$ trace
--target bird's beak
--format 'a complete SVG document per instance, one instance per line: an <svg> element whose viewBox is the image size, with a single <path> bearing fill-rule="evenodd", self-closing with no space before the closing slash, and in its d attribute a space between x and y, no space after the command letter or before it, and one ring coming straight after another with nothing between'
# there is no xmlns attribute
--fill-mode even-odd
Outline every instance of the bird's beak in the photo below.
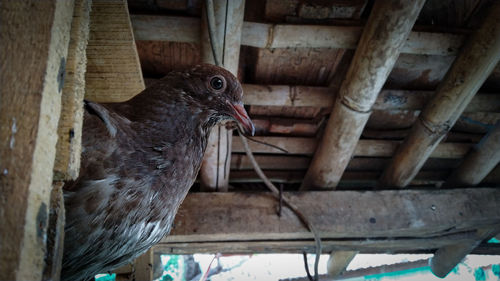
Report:
<svg viewBox="0 0 500 281"><path fill-rule="evenodd" d="M230 107L234 110L232 115L241 125L244 129L246 134L251 134L249 135L253 136L255 132L255 128L242 103L235 104L231 103L229 103Z"/></svg>

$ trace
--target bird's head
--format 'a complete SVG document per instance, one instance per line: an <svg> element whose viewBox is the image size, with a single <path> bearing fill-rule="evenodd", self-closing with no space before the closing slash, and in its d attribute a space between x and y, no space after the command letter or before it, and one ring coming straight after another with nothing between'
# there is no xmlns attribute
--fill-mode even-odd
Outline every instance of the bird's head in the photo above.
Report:
<svg viewBox="0 0 500 281"><path fill-rule="evenodd" d="M184 82L190 81L185 84L185 88L188 92L189 98L196 102L193 104L200 104L207 110L218 120L233 119L241 125L247 134L253 135L256 130L245 109L242 102L243 92L241 85L236 77L228 71L221 67L207 64L202 64L194 67L184 72L178 73L184 78Z"/></svg>

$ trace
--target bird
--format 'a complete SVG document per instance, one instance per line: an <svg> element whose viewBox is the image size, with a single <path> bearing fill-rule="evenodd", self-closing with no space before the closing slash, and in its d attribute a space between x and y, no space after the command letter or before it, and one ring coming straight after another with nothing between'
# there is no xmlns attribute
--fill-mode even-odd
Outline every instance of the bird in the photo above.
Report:
<svg viewBox="0 0 500 281"><path fill-rule="evenodd" d="M64 245L61 280L90 280L98 273L105 273L130 262L153 246L169 233L177 210L197 177L211 128L223 120L233 120L240 124L246 134L254 134L255 128L242 103L243 90L237 78L224 68L207 64L201 64L182 71L173 71L128 101L117 103L100 103L85 101L85 108L82 135L81 169L77 180L66 182L63 187L66 217Z"/></svg>

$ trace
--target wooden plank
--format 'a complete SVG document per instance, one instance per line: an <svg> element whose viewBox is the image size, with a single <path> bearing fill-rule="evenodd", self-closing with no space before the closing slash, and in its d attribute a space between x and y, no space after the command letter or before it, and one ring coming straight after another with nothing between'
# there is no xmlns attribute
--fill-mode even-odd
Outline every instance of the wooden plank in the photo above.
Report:
<svg viewBox="0 0 500 281"><path fill-rule="evenodd" d="M243 22L241 44L252 47L273 49L278 48L323 48L356 49L363 27L355 26L334 26L270 24L251 22ZM465 36L458 34L422 32L411 32L408 38L404 43L401 52L406 53L433 55L455 55L462 45ZM194 28L185 24L176 25L175 32L169 32L164 23L172 21L164 16L144 15L137 15L132 18L132 24L139 27L135 30L135 36L140 40L154 40L163 41L180 40L177 42L189 42L196 36ZM152 27L148 29L140 28L148 25ZM180 20L176 17L176 21L189 21L185 19Z"/></svg>
<svg viewBox="0 0 500 281"><path fill-rule="evenodd" d="M78 176L80 165L81 147L81 143L83 120L83 100L85 93L86 51L88 41L91 0L76 0L71 30L70 40L66 67L64 88L62 94L62 109L58 127L58 136L57 149L54 170L54 180L75 180Z"/></svg>
<svg viewBox="0 0 500 281"><path fill-rule="evenodd" d="M62 188L64 184L63 182L57 182L54 186L51 192L48 230L47 235L47 247L45 253L45 264L43 276L43 280L48 280L59 281L62 266L64 239L65 213L63 192Z"/></svg>
<svg viewBox="0 0 500 281"><path fill-rule="evenodd" d="M333 251L330 255L329 259L327 263L327 272L329 277L334 278L342 274L346 269L350 263L354 258L358 252L356 251Z"/></svg>
<svg viewBox="0 0 500 281"><path fill-rule="evenodd" d="M446 183L446 185L468 186L473 186L479 184L500 162L500 121L477 145L473 147L465 157L463 161L457 169L451 174Z"/></svg>
<svg viewBox="0 0 500 281"><path fill-rule="evenodd" d="M500 3L495 2L482 26L465 46L442 82L434 98L428 103L416 122L413 126L410 134L405 141L399 148L390 165L386 170L381 179L381 184L390 186L405 187L415 175L432 152L459 118L466 106L471 100L500 59L500 22L497 16L500 12Z"/></svg>
<svg viewBox="0 0 500 281"><path fill-rule="evenodd" d="M247 105L267 106L314 107L322 107L329 108L333 107L336 93L332 93L328 87L316 87L285 85L267 85L243 84L243 89L245 94L243 102ZM421 110L427 101L434 96L434 92L430 91L388 90L390 89L384 89L378 95L372 108L374 110ZM496 94L477 94L471 101L463 112L496 112L500 111L500 95Z"/></svg>
<svg viewBox="0 0 500 281"><path fill-rule="evenodd" d="M484 226L498 225L500 221L500 208L497 208L500 190L493 188L473 188L469 189L425 190L349 191L332 191L292 193L285 194L319 230L322 239L352 238L369 239L390 237L395 239L399 237L426 238L449 234L466 232ZM163 242L241 241L312 239L312 235L289 209L285 208L282 212L282 216L278 217L276 213L277 202L268 192L254 193L190 193L180 207L171 233ZM198 216L200 208L204 211L204 216Z"/></svg>
<svg viewBox="0 0 500 281"><path fill-rule="evenodd" d="M201 46L202 62L207 63L216 64L213 52L212 47L216 49L221 64L234 75L238 77L238 70L241 34L244 14L245 0L234 1L218 0L214 2L214 10L216 21L214 28L215 36L219 42L224 42L220 50L217 50L215 42L211 45L208 32L208 24L204 16L202 22ZM205 152L200 171L201 185L203 190L228 191L228 185L230 166L226 163L230 163L232 142L232 130L226 129L225 124L220 124L212 128L207 144L207 148Z"/></svg>
<svg viewBox="0 0 500 281"><path fill-rule="evenodd" d="M317 139L313 138L293 137L254 137L254 139L274 145L287 150L289 154L312 155L316 149L317 143ZM394 153L399 145L400 141L381 140L368 140L362 139L357 142L352 157L391 157ZM447 158L456 159L463 158L470 148L472 144L464 143L441 143L431 155L434 158ZM254 153L263 153L284 154L284 152L272 147L259 143L249 142L250 147ZM242 144L238 137L234 137L232 151L240 154L245 152Z"/></svg>
<svg viewBox="0 0 500 281"><path fill-rule="evenodd" d="M90 31L88 44L86 52L87 56L86 88L85 97L86 99L98 102L116 102L125 101L142 91L145 87L132 29L129 16L126 0L93 0L92 2Z"/></svg>
<svg viewBox="0 0 500 281"><path fill-rule="evenodd" d="M315 253L315 245L313 239L288 240L290 239L247 241L249 240L217 241L207 241L197 242L189 241L169 242L168 238L154 246L154 251L166 254L186 254L209 253L242 254L269 253L303 253L304 250L308 253ZM453 243L470 241L470 233L464 234L453 234L430 238L366 239L347 238L341 239L322 239L322 249L324 254L328 254L332 251L358 251L364 253L409 253L417 251L420 252L432 253L434 249L449 245ZM500 249L490 248L482 248L490 254L500 253Z"/></svg>
<svg viewBox="0 0 500 281"><path fill-rule="evenodd" d="M57 128L61 107L61 94L74 5L73 1L61 1L55 0L35 1L0 1L0 10L0 82L2 89L0 93L0 170L0 220L2 224L0 234L0 280L42 280L47 230L54 161L56 152Z"/></svg>
<svg viewBox="0 0 500 281"><path fill-rule="evenodd" d="M343 49L330 48L328 49L304 48L296 48L262 49L255 49L255 55L248 75L254 81L264 84L286 84L297 85L326 86L335 74L345 52Z"/></svg>
<svg viewBox="0 0 500 281"><path fill-rule="evenodd" d="M323 136L317 148L310 166L301 186L302 190L318 188L335 188L339 181L352 155L364 127L369 118L371 109L397 58L425 1L402 1L384 1L375 3L363 33L348 71L346 78L342 84L334 105Z"/></svg>

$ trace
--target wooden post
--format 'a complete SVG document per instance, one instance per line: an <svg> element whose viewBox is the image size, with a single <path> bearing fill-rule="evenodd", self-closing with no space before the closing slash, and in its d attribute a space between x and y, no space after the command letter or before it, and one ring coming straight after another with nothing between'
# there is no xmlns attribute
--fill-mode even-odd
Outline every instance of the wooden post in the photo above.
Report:
<svg viewBox="0 0 500 281"><path fill-rule="evenodd" d="M153 248L150 248L149 250L137 258L134 262L134 274L132 279L134 280L141 281L149 281L153 280Z"/></svg>
<svg viewBox="0 0 500 281"><path fill-rule="evenodd" d="M435 148L455 123L475 94L489 75L500 59L500 20L498 16L500 12L500 2L495 2L492 6L480 29L475 33L462 50L440 85L435 96L426 106L413 126L410 134L398 149L390 164L386 169L381 179L381 185L404 187L408 184L420 169Z"/></svg>
<svg viewBox="0 0 500 281"><path fill-rule="evenodd" d="M214 0L214 10L216 22L215 27L216 39L220 44L219 54L217 55L221 60L222 65L237 77L241 35L244 12L244 0L229 1L227 0ZM210 134L206 150L200 172L202 186L202 190L227 191L228 189L230 163L232 140L232 130L227 130L224 125L218 125L213 128ZM205 63L215 64L209 37L206 17L205 6L202 13L201 38L202 60Z"/></svg>
<svg viewBox="0 0 500 281"><path fill-rule="evenodd" d="M49 219L47 238L47 245L45 255L45 266L43 276L43 280L58 281L60 280L60 275L62 267L63 250L64 242L64 236L65 214L63 192L62 188L64 184L62 181L55 184L51 193Z"/></svg>
<svg viewBox="0 0 500 281"><path fill-rule="evenodd" d="M358 252L356 251L333 251L330 255L327 265L327 272L329 277L333 279L338 276L342 274L345 271L349 264L354 258Z"/></svg>
<svg viewBox="0 0 500 281"><path fill-rule="evenodd" d="M438 277L443 278L459 263L481 243L485 239L490 237L494 235L500 231L500 228L493 228L481 229L477 230L476 239L470 240L464 243L453 244L438 249L434 255L430 262L431 271Z"/></svg>
<svg viewBox="0 0 500 281"><path fill-rule="evenodd" d="M57 138L57 126L61 109L61 93L64 83L64 74L74 5L74 1L55 0L37 1L0 1L0 88L0 219L2 226L0 230L0 280L42 280L51 190Z"/></svg>
<svg viewBox="0 0 500 281"><path fill-rule="evenodd" d="M364 27L354 26L326 26L314 25L270 24L244 21L241 40L241 45L259 48L324 48L355 49ZM181 42L198 43L199 28L194 27L200 23L198 19L183 17L178 17L147 15L132 15L132 22L136 40ZM408 37L401 48L402 53L429 55L456 55L462 44L464 36L459 34L413 31ZM164 26L172 26L172 29L165 29Z"/></svg>
<svg viewBox="0 0 500 281"><path fill-rule="evenodd" d="M71 30L71 34L67 60L65 78L65 82L62 94L62 108L58 128L58 135L57 150L54 171L54 180L75 180L78 176L80 164L82 127L83 123L83 100L85 92L86 52L89 31L91 0L76 0Z"/></svg>
<svg viewBox="0 0 500 281"><path fill-rule="evenodd" d="M85 98L97 102L121 102L129 99L144 90L145 86L130 19L126 0L93 0L90 16L91 25L88 44L86 52L87 58L87 70L85 76L86 87Z"/></svg>
<svg viewBox="0 0 500 281"><path fill-rule="evenodd" d="M454 171L450 176L445 184L449 186L453 185L458 186L473 186L478 184L497 166L500 161L500 122L498 122L494 128L475 146L468 153L461 164Z"/></svg>
<svg viewBox="0 0 500 281"><path fill-rule="evenodd" d="M315 153L314 157L300 189L331 188L336 187L352 155L358 140L370 115L370 111L398 56L425 1L393 0L395 1L376 1L362 35L346 77L342 85L326 127L323 138Z"/></svg>

